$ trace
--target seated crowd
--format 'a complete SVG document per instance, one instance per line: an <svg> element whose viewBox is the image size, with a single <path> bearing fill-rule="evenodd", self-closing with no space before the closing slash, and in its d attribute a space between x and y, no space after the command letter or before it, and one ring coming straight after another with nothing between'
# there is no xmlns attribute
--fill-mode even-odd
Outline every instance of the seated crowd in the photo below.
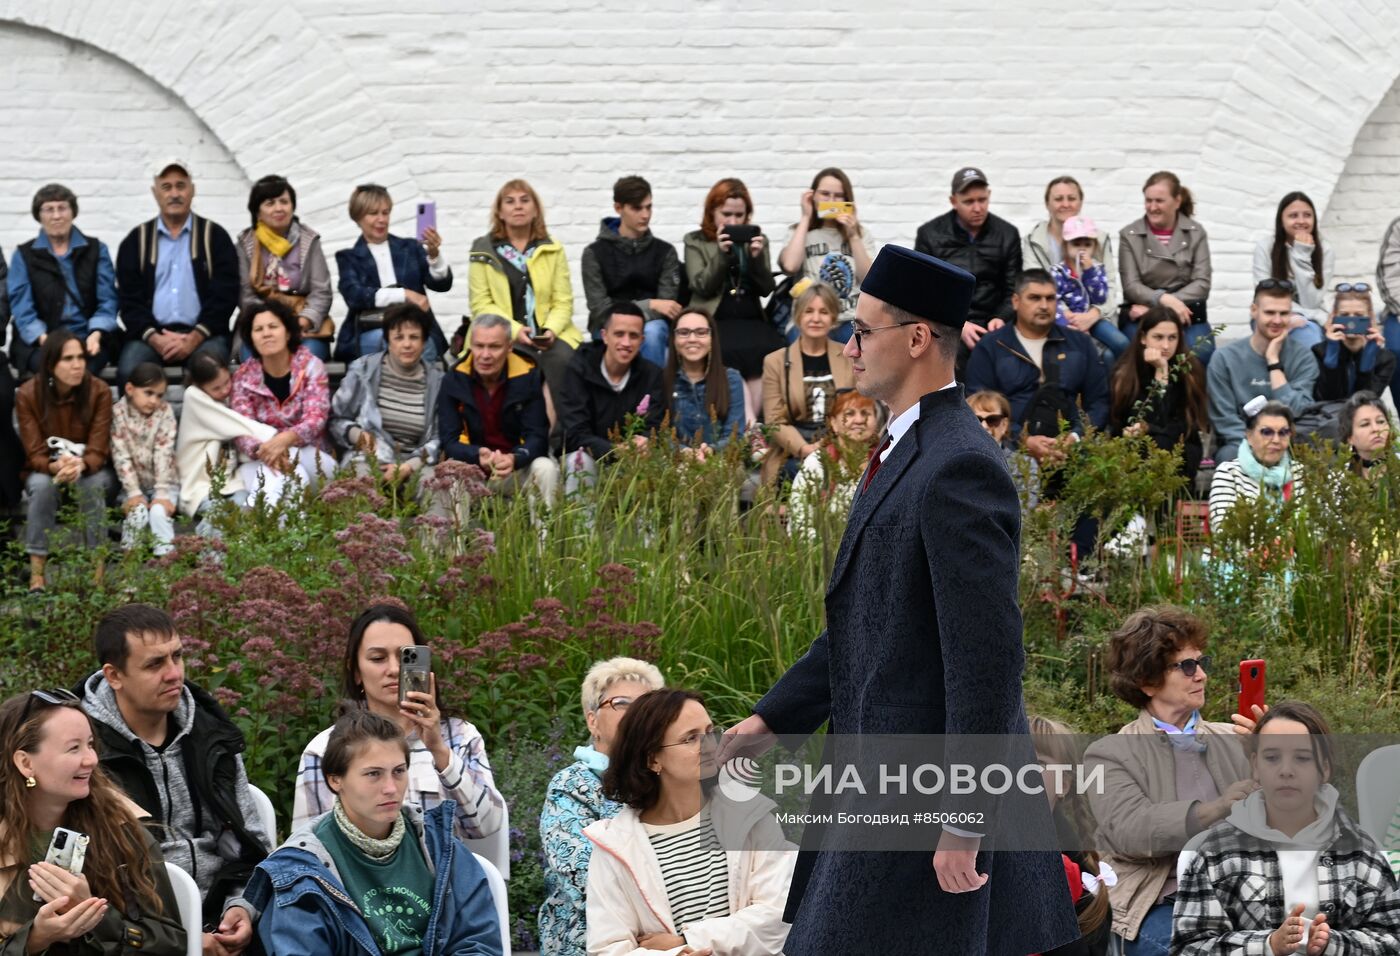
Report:
<svg viewBox="0 0 1400 956"><path fill-rule="evenodd" d="M491 859L472 853L472 843L503 827L505 802L495 784L484 740L470 721L440 711L437 673L410 685L404 661L432 648L410 610L386 603L367 608L348 628L340 707L307 746L295 781L291 836L278 845L243 770L247 740L209 693L186 679L182 640L168 614L152 605L128 604L106 613L95 630L98 669L75 690L36 690L0 704L0 741L11 764L0 837L9 865L0 911L4 953L148 951L178 956L189 940L167 866L181 870L203 898L201 947L208 956L234 956L251 947L270 953L343 952L500 954L503 936ZM1343 810L1334 780L1341 771L1324 715L1306 702L1282 701L1219 721L1206 692L1212 668L1206 625L1183 609L1161 605L1131 613L1108 641L1106 661L1114 692L1140 714L1118 732L1083 746L1062 723L1031 715L1030 732L1037 763L1094 769L1105 785L1081 791L1047 770L1043 776L1081 937L1052 954L1126 954L1395 952L1400 945L1400 883L1379 843ZM752 956L781 953L787 933L784 909L798 856L765 797L736 800L716 785L720 735L699 695L673 687L645 660L615 658L594 663L582 681L581 702L589 739L547 785L539 821L546 898L537 915L541 951L556 956L637 956L649 952ZM94 836L79 874L44 859L56 826Z"/></svg>
<svg viewBox="0 0 1400 956"><path fill-rule="evenodd" d="M435 222L420 215L416 237L390 234L391 195L375 183L355 186L347 210L362 235L335 255L344 319L336 329L330 273L318 233L298 218L296 189L280 175L259 178L248 194L250 225L236 237L193 211L196 187L184 161L152 168L157 214L122 240L114 269L106 245L77 229L78 196L57 183L39 189L31 205L40 233L13 252L0 293L0 332L22 385L4 365L0 390L0 464L0 499L25 511L31 589L43 589L55 515L67 499L79 505L88 544L101 540L107 505L121 505L125 548L149 539L157 555L168 550L181 517L209 531L216 471L221 501L238 506L320 484L337 470L411 484L429 515L449 516L455 503L428 478L444 459L480 466L488 487L537 496L545 505L594 481L622 443L646 448L664 424L692 457L722 450L737 437L766 450L754 479L780 487L795 528L810 531L810 501L832 502L884 428L885 409L875 407L873 428L834 420L861 348L853 305L879 244L860 221L849 176L833 167L816 174L775 261L786 280L777 292L770 248L744 182L722 178L703 200L699 229L684 236L683 253L651 232L652 190L645 178L625 175L613 187L613 210L581 260L591 342L576 325L566 252L547 230L541 197L524 179L507 182L496 194L488 233L472 242L467 260L472 319L449 344L428 297L453 288L453 271ZM957 364L968 394L1005 408L993 435L1035 475L1090 428L1149 436L1162 449L1180 449L1190 495L1201 468L1219 462L1211 501L1230 502L1276 480L1289 461L1264 445L1312 434L1345 442L1343 415L1354 395L1380 395L1397 377L1400 220L1388 231L1378 275L1387 313L1379 315L1367 282L1334 282L1336 265L1306 194L1291 192L1278 204L1274 234L1257 245L1250 335L1217 348L1205 313L1211 285L1210 248L1190 191L1170 172L1154 172L1143 185L1144 215L1111 237L1084 214L1084 190L1073 176L1056 176L1044 191L1047 217L1025 233L991 212L988 177L970 166L953 175L949 211L919 227L915 247L970 270L977 282ZM1248 408L1259 397L1285 408L1290 421L1258 425ZM167 367L184 366L187 381L177 409L164 399ZM1097 527L1086 519L1073 532L1081 555L1095 547ZM1023 490L1052 501L1059 490L1053 469L1046 486ZM116 399L98 374L115 362ZM333 355L349 366L335 383L326 364Z"/></svg>

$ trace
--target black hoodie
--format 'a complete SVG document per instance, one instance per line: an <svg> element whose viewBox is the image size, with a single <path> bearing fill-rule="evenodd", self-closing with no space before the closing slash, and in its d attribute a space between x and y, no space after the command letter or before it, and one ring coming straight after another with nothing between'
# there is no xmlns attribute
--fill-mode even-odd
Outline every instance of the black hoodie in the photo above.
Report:
<svg viewBox="0 0 1400 956"><path fill-rule="evenodd" d="M653 432L661 426L668 407L663 392L662 369L638 355L631 364L629 378L621 391L616 391L602 372L605 345L599 341L580 346L567 368L563 387L556 401L560 426L563 432L565 455L582 449L598 460L608 454L614 446L608 432L622 427L628 414L637 414L644 420L647 432Z"/></svg>

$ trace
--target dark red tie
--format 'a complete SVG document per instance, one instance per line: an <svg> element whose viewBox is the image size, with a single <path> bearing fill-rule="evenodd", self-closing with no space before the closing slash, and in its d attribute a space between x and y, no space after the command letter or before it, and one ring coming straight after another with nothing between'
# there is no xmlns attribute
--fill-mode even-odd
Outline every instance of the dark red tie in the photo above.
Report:
<svg viewBox="0 0 1400 956"><path fill-rule="evenodd" d="M885 450L891 444L891 436L887 435L883 443L872 452L867 472L861 486L861 494L865 492L882 464L881 456Z"/></svg>

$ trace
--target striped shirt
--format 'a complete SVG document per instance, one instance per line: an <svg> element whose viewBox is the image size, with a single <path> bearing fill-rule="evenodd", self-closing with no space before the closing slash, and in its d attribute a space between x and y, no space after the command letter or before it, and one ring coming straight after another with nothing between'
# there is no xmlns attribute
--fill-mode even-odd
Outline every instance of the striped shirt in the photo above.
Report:
<svg viewBox="0 0 1400 956"><path fill-rule="evenodd" d="M729 917L730 913L727 856L712 825L709 805L696 816L676 824L656 825L643 823L659 865L677 933L683 933L686 926L704 919Z"/></svg>
<svg viewBox="0 0 1400 956"><path fill-rule="evenodd" d="M387 357L382 366L378 405L384 429L401 449L418 448L424 442L426 378L421 362L405 373L392 358Z"/></svg>

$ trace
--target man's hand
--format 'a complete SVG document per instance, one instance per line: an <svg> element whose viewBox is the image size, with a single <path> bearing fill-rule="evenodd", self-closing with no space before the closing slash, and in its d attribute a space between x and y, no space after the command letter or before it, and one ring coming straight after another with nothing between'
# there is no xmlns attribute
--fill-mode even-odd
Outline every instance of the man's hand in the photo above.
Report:
<svg viewBox="0 0 1400 956"><path fill-rule="evenodd" d="M976 891L985 885L990 877L976 872L976 857L980 844L980 837L963 837L945 830L940 837L938 848L933 857L933 865L941 888L948 893L963 893Z"/></svg>
<svg viewBox="0 0 1400 956"><path fill-rule="evenodd" d="M415 306L421 311L426 312L430 311L430 304L428 298L425 294L409 289L405 289L404 292L406 302Z"/></svg>
<svg viewBox="0 0 1400 956"><path fill-rule="evenodd" d="M130 496L122 505L123 514L128 514L136 507L147 504L145 496L141 494Z"/></svg>
<svg viewBox="0 0 1400 956"><path fill-rule="evenodd" d="M98 356L101 346L101 335L100 331L93 331L86 336L85 345L86 353L90 356Z"/></svg>
<svg viewBox="0 0 1400 956"><path fill-rule="evenodd" d="M970 350L974 348L983 335L984 335L991 329L982 327L971 321L965 321L961 331L960 337L963 344Z"/></svg>
<svg viewBox="0 0 1400 956"><path fill-rule="evenodd" d="M1064 458L1059 439L1048 436L1026 436L1023 441L1027 453L1039 463L1054 463Z"/></svg>
<svg viewBox="0 0 1400 956"><path fill-rule="evenodd" d="M718 764L722 765L737 756L759 757L771 750L777 741L777 737L760 715L754 713L726 731L722 737L716 759Z"/></svg>
<svg viewBox="0 0 1400 956"><path fill-rule="evenodd" d="M647 447L649 443L649 438L645 435L634 435L631 440L632 444L639 449L643 449Z"/></svg>
<svg viewBox="0 0 1400 956"><path fill-rule="evenodd" d="M1006 326L1006 323L1002 318L996 317L990 320L986 328L987 332L995 332Z"/></svg>
<svg viewBox="0 0 1400 956"><path fill-rule="evenodd" d="M1269 341L1266 347L1265 354L1266 364L1274 364L1280 361L1282 351L1287 335L1285 334Z"/></svg>
<svg viewBox="0 0 1400 956"><path fill-rule="evenodd" d="M674 300L654 298L648 301L648 305L651 310L673 321L681 314L682 304Z"/></svg>

